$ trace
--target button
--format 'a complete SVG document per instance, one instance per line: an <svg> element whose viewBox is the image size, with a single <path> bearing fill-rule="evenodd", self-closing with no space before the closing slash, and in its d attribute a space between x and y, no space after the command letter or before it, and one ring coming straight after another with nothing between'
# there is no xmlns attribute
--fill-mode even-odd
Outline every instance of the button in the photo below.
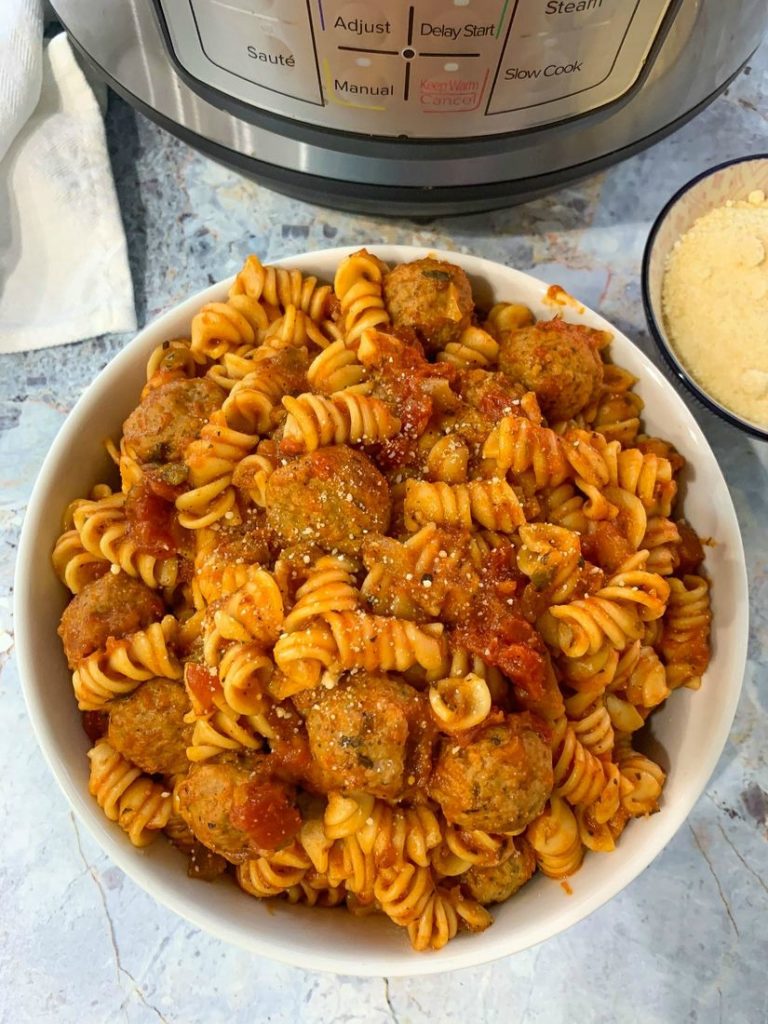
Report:
<svg viewBox="0 0 768 1024"><path fill-rule="evenodd" d="M384 49L398 51L406 42L407 13L402 10L390 13L362 1L340 3L335 0L322 0L319 6L321 17L321 26L333 45L376 50Z"/></svg>
<svg viewBox="0 0 768 1024"><path fill-rule="evenodd" d="M547 8L560 10L561 0L549 0L538 8L536 19L532 15L532 8L525 8L521 15L518 7L508 36L488 110L490 114L520 109L563 98L594 88L610 76L632 17L632 11L625 6L608 22L593 25L588 32L582 26L574 27L574 12L565 12L568 3L562 2L563 12L553 16L564 19L561 31L550 30L543 36ZM592 0L568 0L577 7L584 5L579 15L594 16L599 7L587 8ZM604 6L612 0L602 0Z"/></svg>
<svg viewBox="0 0 768 1024"><path fill-rule="evenodd" d="M418 5L413 23L413 45L420 54L477 53L491 41L495 40L501 29L505 5L491 0L472 0L464 4L437 5L434 12L419 13Z"/></svg>
<svg viewBox="0 0 768 1024"><path fill-rule="evenodd" d="M271 0L250 1L246 10L243 0L227 0L226 4L217 0L190 0L203 53L214 65L269 90L289 96L314 102L321 101L310 28L305 9L303 22L296 17L298 5L294 0L282 0L279 5Z"/></svg>
<svg viewBox="0 0 768 1024"><path fill-rule="evenodd" d="M208 6L220 9L217 16L226 20L228 13L242 14L251 18L288 24L297 25L306 20L306 5L299 0L192 0L192 5L195 9L196 14L199 7Z"/></svg>
<svg viewBox="0 0 768 1024"><path fill-rule="evenodd" d="M470 58L443 61L423 57L414 62L411 83L411 95L418 98L419 106L424 114L460 114L478 110L484 102L490 74L485 62Z"/></svg>
<svg viewBox="0 0 768 1024"><path fill-rule="evenodd" d="M326 58L323 62L323 80L328 101L337 105L367 110L384 111L390 106L395 98L401 98L403 93L405 65L401 58L370 53L360 55L350 61L345 53L345 61L334 69Z"/></svg>
<svg viewBox="0 0 768 1024"><path fill-rule="evenodd" d="M551 33L555 34L573 29L591 29L601 25L614 25L622 35L631 20L636 5L625 0L547 0L543 3L519 5L514 18L514 30L520 37Z"/></svg>

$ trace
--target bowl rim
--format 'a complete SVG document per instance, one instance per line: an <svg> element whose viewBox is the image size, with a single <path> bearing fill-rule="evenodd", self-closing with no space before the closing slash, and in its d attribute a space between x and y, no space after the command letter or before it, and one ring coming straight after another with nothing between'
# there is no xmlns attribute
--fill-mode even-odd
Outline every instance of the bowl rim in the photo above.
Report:
<svg viewBox="0 0 768 1024"><path fill-rule="evenodd" d="M255 928L247 932L202 901L194 901L169 886L150 865L142 866L141 852L129 846L112 822L107 821L84 787L76 785L67 772L67 761L59 758L54 725L42 695L31 681L34 677L31 634L31 576L22 569L29 560L41 524L50 513L42 500L56 465L66 456L69 443L81 433L80 414L89 407L96 385L108 372L115 373L136 358L136 349L150 350L148 337L161 332L183 307L196 310L206 301L214 301L235 278L231 277L207 287L171 306L140 330L93 379L80 396L50 446L31 493L21 533L14 584L14 612L19 675L29 718L41 751L67 801L99 847L132 881L156 900L198 928L247 951L300 968L349 975L375 977L420 976L487 964L522 951L561 934L605 905L643 873L683 825L708 784L725 747L743 685L749 627L747 571L740 528L728 487L710 445L692 413L683 405L693 441L708 451L733 528L735 602L744 602L741 629L731 626L731 650L737 677L722 708L716 738L698 764L700 773L697 783L663 815L654 818L655 829L627 864L618 864L605 883L585 894L578 904L565 904L554 927L539 920L529 921L524 939L511 940L503 931L489 930L490 944L452 943L432 957L406 950L396 956L375 951L358 960L345 953L335 953L332 947L296 951L287 941L271 939L268 927ZM536 276L478 256L429 247L371 243L372 249L385 260L411 260L430 255L457 263L475 277L508 270L545 291L548 283ZM357 245L308 252L274 261L271 265L291 267L300 262L305 265L317 260L339 259L360 249ZM672 385L625 334L588 307L582 307L587 316L595 316L628 343L648 365L648 375L664 385L681 402Z"/></svg>
<svg viewBox="0 0 768 1024"><path fill-rule="evenodd" d="M700 401L705 407L725 421L757 439L768 441L768 427L764 428L738 415L721 404L702 388L677 357L663 327L656 316L650 294L649 280L651 259L658 234L672 209L685 194L702 181L730 167L761 160L768 162L768 152L748 155L724 161L699 173L681 186L664 205L654 220L645 244L641 264L641 292L644 313L652 336L668 367L694 397Z"/></svg>

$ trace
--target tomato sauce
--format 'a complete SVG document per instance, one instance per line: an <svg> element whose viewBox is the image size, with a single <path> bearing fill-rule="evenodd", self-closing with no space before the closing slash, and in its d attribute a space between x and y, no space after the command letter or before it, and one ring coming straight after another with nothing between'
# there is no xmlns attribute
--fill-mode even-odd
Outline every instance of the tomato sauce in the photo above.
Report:
<svg viewBox="0 0 768 1024"><path fill-rule="evenodd" d="M484 587L473 601L467 621L459 626L456 633L459 643L488 664L496 666L513 682L514 696L522 706L549 716L562 710L562 696L548 662L543 641L534 627L522 616L518 594L523 592L519 584L522 580L514 564L514 551L501 548L491 553L484 571Z"/></svg>
<svg viewBox="0 0 768 1024"><path fill-rule="evenodd" d="M680 535L681 541L678 551L679 558L678 573L682 576L697 573L704 559L704 551L701 541L695 531L685 519L679 519L676 524Z"/></svg>
<svg viewBox="0 0 768 1024"><path fill-rule="evenodd" d="M129 536L140 552L159 558L170 557L178 552L183 543L181 528L178 524L174 505L142 484L132 487L126 498L125 511L129 526Z"/></svg>
<svg viewBox="0 0 768 1024"><path fill-rule="evenodd" d="M82 714L82 725L84 731L91 742L95 743L107 734L109 721L109 713L101 711L84 711Z"/></svg>
<svg viewBox="0 0 768 1024"><path fill-rule="evenodd" d="M216 696L221 693L222 689L218 674L215 670L211 671L207 666L188 661L184 667L184 682L195 710L199 714L206 714L214 710Z"/></svg>
<svg viewBox="0 0 768 1024"><path fill-rule="evenodd" d="M246 833L258 849L272 851L283 847L298 833L302 823L300 814L284 785L278 782L261 780L257 778L238 788L237 799L230 815L232 824Z"/></svg>

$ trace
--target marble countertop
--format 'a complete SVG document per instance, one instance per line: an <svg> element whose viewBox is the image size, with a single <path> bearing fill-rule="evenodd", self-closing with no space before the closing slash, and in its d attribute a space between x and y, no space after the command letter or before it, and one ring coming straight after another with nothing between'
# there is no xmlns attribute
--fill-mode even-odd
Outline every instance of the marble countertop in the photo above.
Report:
<svg viewBox="0 0 768 1024"><path fill-rule="evenodd" d="M0 758L0 818L5 822L0 861L0 1022L216 1024L220 1022L424 1024L428 1021L539 1024L570 1021L659 1024L674 1022L761 1024L768 1020L768 800L766 678L768 667L768 448L741 435L698 407L694 410L723 466L742 526L750 576L752 620L747 674L732 734L708 787L683 828L648 870L608 905L566 933L534 949L486 967L419 979L354 979L311 973L259 959L199 932L148 897L107 860L71 814L37 748L21 697L14 658L11 595L15 546L31 485L51 440L82 390L125 342L126 336L108 336L53 350L0 357ZM127 235L140 323L237 268L251 250L268 259L334 245L382 242L409 243L473 252L556 281L604 314L655 358L645 325L639 290L640 258L650 223L668 196L687 179L724 158L768 149L768 45L763 46L746 70L711 107L675 135L619 166L527 205L487 214L417 224L345 214L287 199L223 169L177 141L113 98L107 118L108 137Z"/></svg>

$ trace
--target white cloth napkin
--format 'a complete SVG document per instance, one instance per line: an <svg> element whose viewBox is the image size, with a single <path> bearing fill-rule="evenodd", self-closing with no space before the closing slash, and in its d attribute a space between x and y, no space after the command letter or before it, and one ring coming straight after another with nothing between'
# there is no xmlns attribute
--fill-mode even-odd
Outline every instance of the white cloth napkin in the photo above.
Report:
<svg viewBox="0 0 768 1024"><path fill-rule="evenodd" d="M0 353L24 351L67 343L107 333L135 330L136 321L126 245L99 107L63 33L43 46L40 0L0 0Z"/></svg>

